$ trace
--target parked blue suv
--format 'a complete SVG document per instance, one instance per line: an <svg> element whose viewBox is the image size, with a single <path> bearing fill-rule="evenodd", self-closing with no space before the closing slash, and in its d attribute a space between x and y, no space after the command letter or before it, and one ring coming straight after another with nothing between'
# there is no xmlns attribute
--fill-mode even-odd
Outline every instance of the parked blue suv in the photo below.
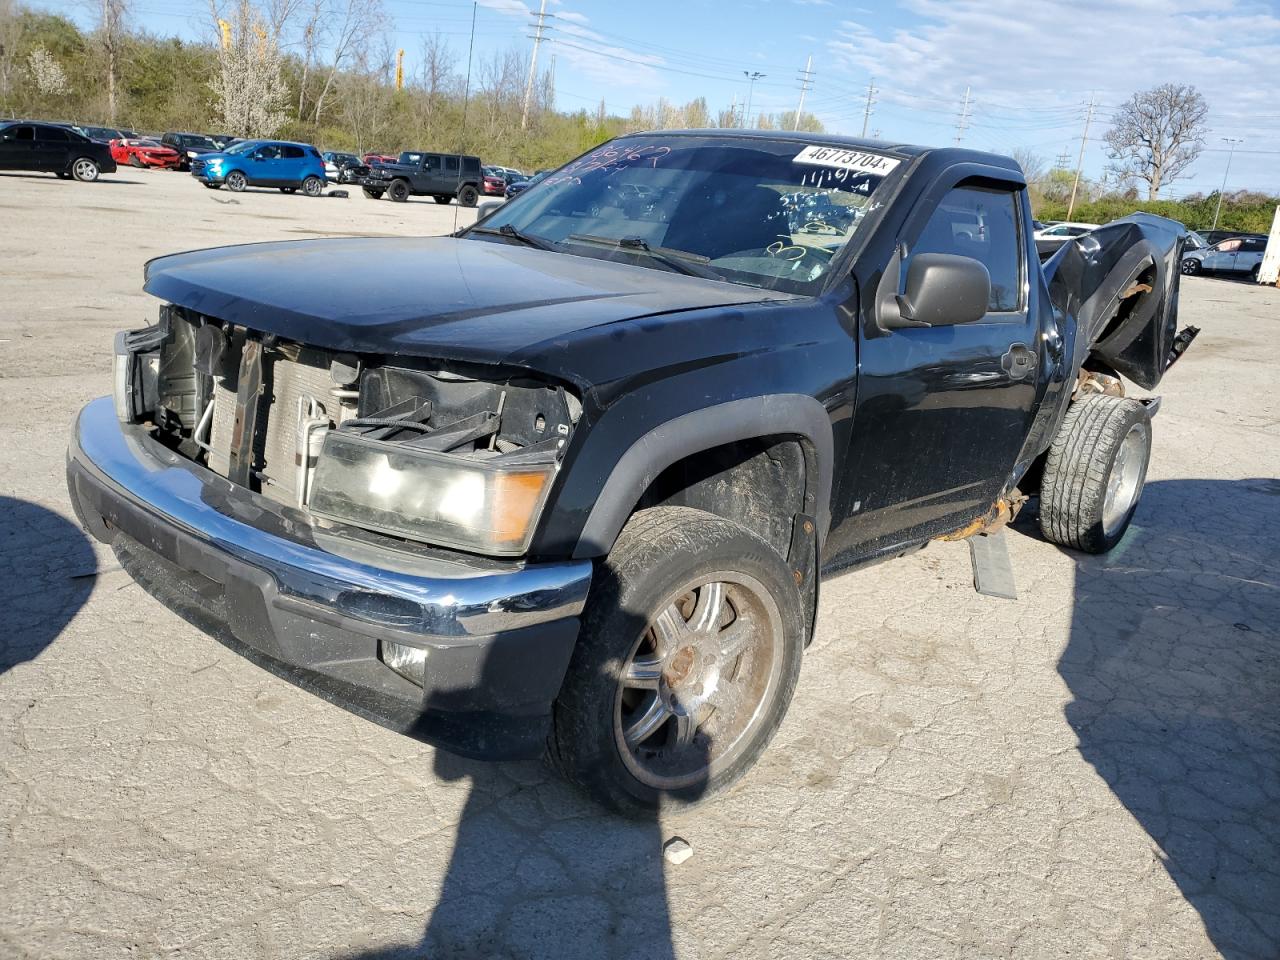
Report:
<svg viewBox="0 0 1280 960"><path fill-rule="evenodd" d="M247 140L236 143L222 152L201 155L191 161L191 175L213 190L225 185L230 191L239 192L249 186L274 187L291 194L299 189L308 196L320 196L325 186L324 162L315 147L308 144L268 140Z"/></svg>

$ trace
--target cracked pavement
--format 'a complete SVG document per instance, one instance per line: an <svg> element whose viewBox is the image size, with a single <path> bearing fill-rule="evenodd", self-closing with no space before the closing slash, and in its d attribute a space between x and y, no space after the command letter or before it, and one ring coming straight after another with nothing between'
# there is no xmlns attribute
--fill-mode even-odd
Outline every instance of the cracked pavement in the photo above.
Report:
<svg viewBox="0 0 1280 960"><path fill-rule="evenodd" d="M1184 281L1181 317L1204 331L1164 384L1147 489L1128 537L1106 558L1069 554L1042 541L1027 514L1008 535L1020 599L1001 602L972 592L967 546L956 542L825 583L818 627L789 716L759 766L723 798L643 824L603 816L538 763L487 765L459 760L360 720L257 669L166 610L129 581L109 551L80 533L63 489L63 451L74 410L109 389L111 333L155 314L157 304L140 292L142 262L160 252L233 242L350 233L442 233L454 227L451 207L245 193L234 206L175 173L125 170L113 182L82 186L39 177L0 176L6 308L0 327L0 603L4 627L0 651L0 956L64 958L450 957L725 958L1110 958L1272 960L1280 956L1280 431L1280 291L1201 277ZM695 855L679 867L663 862L660 844L675 834L691 842Z"/></svg>

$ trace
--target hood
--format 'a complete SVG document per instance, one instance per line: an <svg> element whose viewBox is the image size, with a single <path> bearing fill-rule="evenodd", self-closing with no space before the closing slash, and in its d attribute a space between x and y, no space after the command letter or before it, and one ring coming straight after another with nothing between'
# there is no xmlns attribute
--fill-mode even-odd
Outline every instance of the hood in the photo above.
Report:
<svg viewBox="0 0 1280 960"><path fill-rule="evenodd" d="M361 238L290 241L217 248L157 258L147 264L145 290L158 298L225 321L319 347L350 352L520 364L520 356L538 345L610 323L674 311L793 299L792 295L642 267L488 241L440 238Z"/></svg>

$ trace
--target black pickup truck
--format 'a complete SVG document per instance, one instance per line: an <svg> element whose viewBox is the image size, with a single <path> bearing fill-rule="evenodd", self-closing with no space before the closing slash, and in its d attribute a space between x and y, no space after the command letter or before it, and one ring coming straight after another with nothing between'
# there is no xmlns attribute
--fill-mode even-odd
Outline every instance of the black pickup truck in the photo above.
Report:
<svg viewBox="0 0 1280 960"><path fill-rule="evenodd" d="M117 336L114 393L81 411L68 455L68 483L81 520L147 589L239 652L288 680L365 717L460 754L495 759L547 755L567 776L607 804L629 812L694 799L728 785L757 759L787 710L814 622L821 575L908 553L938 538L1003 542L996 532L1032 497L1046 538L1069 548L1101 553L1122 538L1144 487L1156 400L1126 397L1126 387L1154 388L1195 331L1175 335L1182 225L1144 214L1106 225L1039 264L1023 174L1013 160L978 152L782 133L693 131L630 135L591 151L455 237L307 240L205 250L159 258L148 264L144 288L162 302L158 324ZM357 284L339 264L364 264ZM796 211L825 210L816 226Z"/></svg>
<svg viewBox="0 0 1280 960"><path fill-rule="evenodd" d="M385 194L394 201L403 202L414 196L432 196L438 204L447 204L456 197L460 205L474 208L480 195L483 177L479 157L414 151L400 153L397 163L372 165L364 176L357 178L367 198L379 199Z"/></svg>

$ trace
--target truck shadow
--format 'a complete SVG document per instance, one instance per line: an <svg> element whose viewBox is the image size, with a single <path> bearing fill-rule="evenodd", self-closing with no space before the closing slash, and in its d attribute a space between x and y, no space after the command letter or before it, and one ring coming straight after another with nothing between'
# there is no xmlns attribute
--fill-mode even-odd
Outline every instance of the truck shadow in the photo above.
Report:
<svg viewBox="0 0 1280 960"><path fill-rule="evenodd" d="M1251 479L1235 481L1177 480L1148 484L1129 534L1111 554L1100 557L1076 555L1075 596L1069 641L1058 668L1073 697L1065 716L1078 737L1080 752L1155 842L1157 856L1188 902L1198 910L1210 939L1227 960L1275 958L1280 950L1280 578L1276 566L1280 536L1280 479ZM1098 869L1105 869L1108 852L1100 847Z"/></svg>
<svg viewBox="0 0 1280 960"><path fill-rule="evenodd" d="M87 600L93 586L98 561L88 539L76 524L45 508L25 500L0 495L0 610L4 611L3 632L0 636L0 675L19 664L34 659L54 641Z"/></svg>
<svg viewBox="0 0 1280 960"><path fill-rule="evenodd" d="M428 873L421 878L422 887L439 884L440 891L417 943L347 954L345 960L476 960L480 958L520 958L526 960L596 960L603 957L625 957L637 960L676 960L665 882L662 831L656 813L633 820L607 812L560 779L545 762L485 763L436 751L434 772L441 781L467 781L469 790L456 830L453 849L441 881ZM702 795L705 783L680 792L686 803ZM638 616L633 625L636 637L646 626Z"/></svg>

